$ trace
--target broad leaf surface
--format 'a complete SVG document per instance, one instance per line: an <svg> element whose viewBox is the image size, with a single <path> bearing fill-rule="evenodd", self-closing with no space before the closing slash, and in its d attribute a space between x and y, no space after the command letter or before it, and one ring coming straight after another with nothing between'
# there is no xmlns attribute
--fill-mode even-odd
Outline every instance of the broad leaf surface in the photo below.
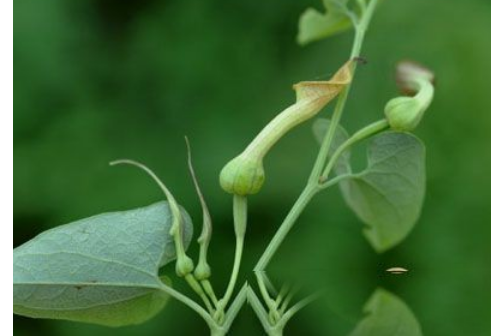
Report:
<svg viewBox="0 0 504 336"><path fill-rule="evenodd" d="M324 0L325 13L322 13L312 8L309 8L301 15L299 23L298 42L302 45L331 36L349 29L353 25L346 12L346 5L349 0Z"/></svg>
<svg viewBox="0 0 504 336"><path fill-rule="evenodd" d="M163 201L149 206L127 211L105 213L54 228L42 233L13 251L14 269L14 313L30 317L64 319L113 326L118 326L141 323L153 316L162 309L168 297L159 290L161 284L158 274L159 268L175 258L175 247L172 237L169 233L172 223L172 216L167 202ZM184 228L184 243L187 248L192 237L192 223L188 214L182 209Z"/></svg>
<svg viewBox="0 0 504 336"><path fill-rule="evenodd" d="M377 289L366 304L364 308L364 312L367 316L363 318L349 335L350 336L422 336L421 327L414 314L404 302L394 295L382 289Z"/></svg>
<svg viewBox="0 0 504 336"><path fill-rule="evenodd" d="M336 166L336 171L339 175L348 174L348 178L341 181L340 186L346 202L357 215L367 226L364 230L365 235L376 250L380 252L387 250L401 242L413 228L421 212L425 191L425 149L420 140L408 133L388 132L372 137L368 145L368 156L367 168L359 173L352 173L349 150L342 156ZM328 130L329 120L319 120L316 125L315 131L319 140ZM333 150L339 146L345 139L345 131L339 130L332 145Z"/></svg>

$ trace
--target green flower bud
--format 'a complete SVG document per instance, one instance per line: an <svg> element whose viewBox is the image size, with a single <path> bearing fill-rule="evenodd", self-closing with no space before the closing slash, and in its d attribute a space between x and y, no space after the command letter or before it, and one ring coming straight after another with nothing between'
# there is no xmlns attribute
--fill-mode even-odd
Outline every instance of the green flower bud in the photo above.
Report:
<svg viewBox="0 0 504 336"><path fill-rule="evenodd" d="M226 192L242 196L257 193L261 189L265 179L265 175L263 167L262 160L250 158L244 153L230 161L222 170L220 174L220 185Z"/></svg>
<svg viewBox="0 0 504 336"><path fill-rule="evenodd" d="M176 266L176 272L178 276L183 277L184 277L189 274L194 270L194 264L191 258L184 254L177 257Z"/></svg>
<svg viewBox="0 0 504 336"><path fill-rule="evenodd" d="M263 165L263 158L278 140L294 127L316 115L325 106L340 93L343 88L350 83L351 79L353 60L346 62L329 81L304 81L293 86L296 92L296 103L287 108L279 114L264 128L241 154L229 162L221 171L220 180L221 187L228 193L243 196L259 192L265 180Z"/></svg>
<svg viewBox="0 0 504 336"><path fill-rule="evenodd" d="M210 278L211 274L211 269L207 262L199 262L194 272L194 277L195 275L196 279L201 281Z"/></svg>
<svg viewBox="0 0 504 336"><path fill-rule="evenodd" d="M432 73L426 69L414 63L408 62L401 62L397 68L397 79L399 87L406 93L415 93L413 97L404 96L391 99L385 106L385 116L391 128L398 131L412 131L418 126L425 112L430 105L432 101L434 93L434 87L432 83L434 77Z"/></svg>

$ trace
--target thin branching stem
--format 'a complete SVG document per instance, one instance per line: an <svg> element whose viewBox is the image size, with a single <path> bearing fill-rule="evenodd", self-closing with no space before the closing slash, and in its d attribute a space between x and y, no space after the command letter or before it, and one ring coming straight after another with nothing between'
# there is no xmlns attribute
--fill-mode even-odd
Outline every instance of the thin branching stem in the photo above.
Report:
<svg viewBox="0 0 504 336"><path fill-rule="evenodd" d="M215 327L216 324L211 315L202 307L194 301L188 297L173 288L166 285L160 282L160 287L162 291L163 291L193 310L199 315L206 321L210 328Z"/></svg>
<svg viewBox="0 0 504 336"><path fill-rule="evenodd" d="M306 186L270 242L257 263L254 269L262 295L270 310L276 312L275 302L271 299L264 285L264 271L297 220L315 194L321 190L321 177L330 149L335 133L343 112L351 87L351 82L342 91L339 97L327 132L323 141ZM378 0L372 0L366 5L361 19L355 30L355 36L350 58L351 59L359 58L365 34L372 16L376 7ZM292 315L301 308L291 309L289 315ZM355 62L351 71L354 72L356 64Z"/></svg>

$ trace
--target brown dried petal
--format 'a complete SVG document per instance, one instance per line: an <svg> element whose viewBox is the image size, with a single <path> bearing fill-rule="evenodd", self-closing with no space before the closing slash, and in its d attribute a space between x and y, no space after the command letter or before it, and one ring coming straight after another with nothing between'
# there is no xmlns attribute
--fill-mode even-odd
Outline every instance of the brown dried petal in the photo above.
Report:
<svg viewBox="0 0 504 336"><path fill-rule="evenodd" d="M401 92L409 96L415 95L418 89L415 84L415 79L422 78L426 79L434 85L435 79L435 74L431 70L417 62L408 60L403 60L398 63L396 67L396 81L399 88Z"/></svg>

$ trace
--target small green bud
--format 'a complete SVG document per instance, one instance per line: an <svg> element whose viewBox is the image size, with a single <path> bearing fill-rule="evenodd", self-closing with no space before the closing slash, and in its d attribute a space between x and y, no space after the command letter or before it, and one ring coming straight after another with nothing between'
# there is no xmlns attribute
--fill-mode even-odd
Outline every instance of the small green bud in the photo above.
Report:
<svg viewBox="0 0 504 336"><path fill-rule="evenodd" d="M195 275L196 279L201 281L210 278L211 274L211 269L207 262L199 262L194 272L194 277Z"/></svg>
<svg viewBox="0 0 504 336"><path fill-rule="evenodd" d="M227 163L220 173L220 185L226 192L242 196L252 194L256 194L261 189L265 179L265 175L262 160L260 160L248 157L245 153L243 153Z"/></svg>
<svg viewBox="0 0 504 336"><path fill-rule="evenodd" d="M430 71L412 62L401 62L397 68L397 78L398 84L402 91L406 93L414 93L414 97L405 96L393 98L385 105L385 112L386 118L391 128L398 131L412 131L418 126L425 112L430 105L432 101L434 93L434 87L432 83L434 76Z"/></svg>
<svg viewBox="0 0 504 336"><path fill-rule="evenodd" d="M176 263L176 272L178 276L183 277L184 277L189 274L194 270L194 264L191 258L190 259L187 255L183 254L183 255L178 256Z"/></svg>
<svg viewBox="0 0 504 336"><path fill-rule="evenodd" d="M418 99L418 97L398 97L391 100L386 104L385 110L385 114L391 128L398 131L413 131L418 125L423 117L424 113L431 103L432 98L432 94L430 94L430 98L422 99Z"/></svg>

